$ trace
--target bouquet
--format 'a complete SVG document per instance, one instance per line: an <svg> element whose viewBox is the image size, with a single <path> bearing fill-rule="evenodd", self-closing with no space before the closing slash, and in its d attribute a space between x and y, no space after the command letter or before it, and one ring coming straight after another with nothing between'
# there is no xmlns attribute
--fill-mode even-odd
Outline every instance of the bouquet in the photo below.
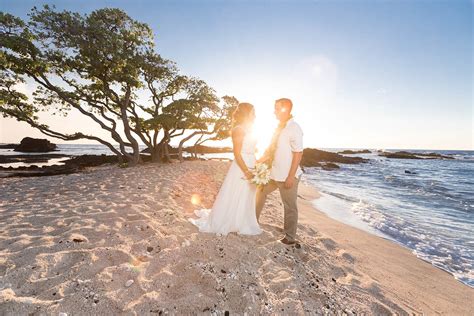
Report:
<svg viewBox="0 0 474 316"><path fill-rule="evenodd" d="M254 176L250 181L253 184L258 185L256 186L264 185L268 184L270 181L270 169L267 164L263 163L257 163L254 168L250 169Z"/></svg>

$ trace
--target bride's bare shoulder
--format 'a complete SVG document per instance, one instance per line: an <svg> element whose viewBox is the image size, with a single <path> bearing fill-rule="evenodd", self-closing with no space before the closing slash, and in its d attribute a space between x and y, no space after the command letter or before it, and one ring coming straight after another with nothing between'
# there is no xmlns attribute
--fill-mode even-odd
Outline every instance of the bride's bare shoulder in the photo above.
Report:
<svg viewBox="0 0 474 316"><path fill-rule="evenodd" d="M245 130L242 126L238 125L236 125L236 126L232 128L231 133L232 133L232 137L236 137L243 136L245 134Z"/></svg>

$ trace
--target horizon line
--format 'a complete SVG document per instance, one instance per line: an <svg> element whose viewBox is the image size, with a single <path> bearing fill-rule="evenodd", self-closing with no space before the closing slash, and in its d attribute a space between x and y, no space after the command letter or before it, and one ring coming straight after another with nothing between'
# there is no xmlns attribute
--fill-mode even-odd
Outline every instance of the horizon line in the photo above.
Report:
<svg viewBox="0 0 474 316"><path fill-rule="evenodd" d="M313 146L309 147L303 147L305 148L337 149L364 150L364 149L376 151L381 150L422 150L429 151L427 150L448 151L474 151L474 148L470 149L447 149L425 148L403 148L387 147L381 148L359 147L330 147ZM102 146L107 148L108 147L99 143L78 143L60 142L54 144L59 145L69 144L74 145L91 145ZM231 146L211 146L205 145L203 146L218 148L233 147ZM0 145L4 145L17 144L15 143L10 143L0 142ZM145 143L139 145L146 147ZM192 147L191 145L186 147Z"/></svg>

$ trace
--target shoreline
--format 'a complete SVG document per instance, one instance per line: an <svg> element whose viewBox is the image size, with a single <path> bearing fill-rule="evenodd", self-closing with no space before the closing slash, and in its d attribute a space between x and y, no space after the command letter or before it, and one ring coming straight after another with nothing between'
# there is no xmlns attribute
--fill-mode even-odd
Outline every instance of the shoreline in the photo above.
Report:
<svg viewBox="0 0 474 316"><path fill-rule="evenodd" d="M304 183L300 190L302 211L301 223L316 227L319 232L332 238L340 247L349 251L354 257L355 266L365 272L367 277L380 282L381 288L392 299L413 312L433 314L437 313L446 314L474 314L474 289L458 280L450 273L415 255L412 250L397 242L385 237L375 235L361 229L336 220L314 206L312 202L321 196L319 192L308 184ZM347 235L354 237L354 235L359 238L347 238ZM394 260L389 263L388 259ZM374 247L376 251L370 249Z"/></svg>
<svg viewBox="0 0 474 316"><path fill-rule="evenodd" d="M421 260L399 245L336 221L314 208L310 201L319 194L309 186L301 185L299 195L300 219L297 232L302 248L284 246L278 240L281 234L283 212L277 191L270 195L261 217L262 235L244 236L232 233L226 236L201 233L188 221L197 207L210 208L229 166L228 162L204 161L189 161L164 165L146 164L132 168L120 168L114 164L88 168L80 173L47 177L0 179L0 219L4 224L0 237L0 314L57 314L63 312L70 314L154 314L239 313L272 315L276 313L287 314L332 313L388 315L413 313L473 315L474 291L456 280L452 276ZM199 196L198 206L191 203L191 196Z"/></svg>
<svg viewBox="0 0 474 316"><path fill-rule="evenodd" d="M370 235L378 237L396 244L400 246L405 249L409 250L414 256L421 260L442 271L447 273L452 276L455 280L464 285L474 290L474 286L472 286L459 280L452 272L441 267L435 265L429 260L417 255L414 250L410 248L402 242L385 234L381 232L369 225L364 222L363 221L361 226L358 222L354 222L351 220L345 220L333 214L334 210L328 211L324 210L324 206L320 206L316 205L323 196L319 191L317 197L313 201L313 206L315 210L322 213L330 218L339 222L342 224L355 228L370 234ZM317 190L317 188L311 187L311 184L304 184L313 189ZM355 217L357 215L352 215Z"/></svg>

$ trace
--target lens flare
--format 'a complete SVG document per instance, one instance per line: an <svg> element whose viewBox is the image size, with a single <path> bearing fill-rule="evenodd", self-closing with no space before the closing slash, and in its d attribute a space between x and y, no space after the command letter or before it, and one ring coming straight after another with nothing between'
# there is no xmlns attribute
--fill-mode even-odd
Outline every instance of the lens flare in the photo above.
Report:
<svg viewBox="0 0 474 316"><path fill-rule="evenodd" d="M194 205L200 205L201 203L201 197L197 194L193 194L191 197L191 203Z"/></svg>
<svg viewBox="0 0 474 316"><path fill-rule="evenodd" d="M129 267L130 271L134 272L135 273L139 273L141 269L140 265L141 263L140 261L134 258L132 258L129 262Z"/></svg>

